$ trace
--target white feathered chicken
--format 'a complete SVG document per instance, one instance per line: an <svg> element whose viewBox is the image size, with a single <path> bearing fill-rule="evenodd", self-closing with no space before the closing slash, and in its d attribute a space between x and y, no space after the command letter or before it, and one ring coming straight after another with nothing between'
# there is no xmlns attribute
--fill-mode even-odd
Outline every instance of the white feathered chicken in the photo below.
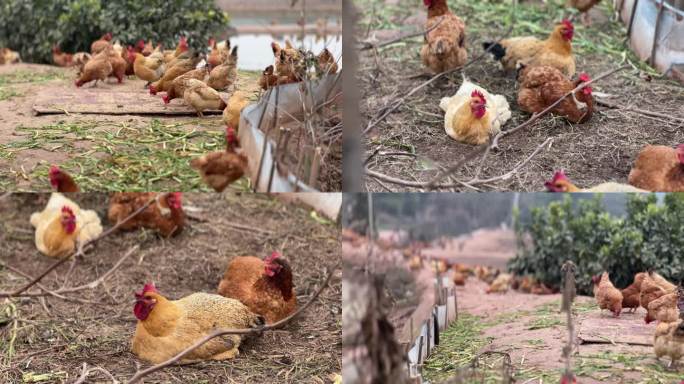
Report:
<svg viewBox="0 0 684 384"><path fill-rule="evenodd" d="M500 132L501 128L511 117L510 107L504 96L491 94L483 88L469 81L463 76L463 83L454 96L442 98L440 104L440 108L445 111L445 132L454 139L461 142L478 145L487 142L491 136Z"/></svg>

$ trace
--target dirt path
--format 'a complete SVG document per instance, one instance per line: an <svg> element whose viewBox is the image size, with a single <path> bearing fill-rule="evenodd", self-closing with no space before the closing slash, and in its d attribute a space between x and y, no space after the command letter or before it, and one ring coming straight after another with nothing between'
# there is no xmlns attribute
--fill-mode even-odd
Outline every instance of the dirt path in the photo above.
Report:
<svg viewBox="0 0 684 384"><path fill-rule="evenodd" d="M627 176L639 151L647 144L675 145L684 142L684 130L679 121L641 115L623 110L598 107L589 123L578 125L570 124L558 117L546 116L525 129L500 141L500 151L493 153L483 165L480 180L503 175L529 155L548 138L553 138L553 145L537 155L511 178L476 186L484 190L542 191L555 170L562 169L579 187L590 187L606 181L627 182ZM370 169L392 177L410 181L428 181L444 167L455 163L474 147L454 141L444 133L443 112L439 107L440 98L454 95L461 83L461 73L456 73L419 90L364 137L366 157L380 150L368 165ZM628 62L637 64L642 71L624 71L592 85L594 91L612 95L611 102L662 113L684 119L684 94L682 85L651 72L622 43L626 32L623 24L611 21L610 2L603 1L592 11L593 25L587 28L576 21L573 44L578 70L594 77ZM428 79L413 77L424 71L418 54L424 38L420 36L377 50L361 51L358 75L362 90L360 109L366 123L383 111L385 106L402 97ZM422 3L410 0L387 0L380 3L363 0L359 4L363 13L359 30L361 40L385 41L403 34L424 29L425 11ZM499 38L511 26L510 2L454 0L449 5L466 22L469 59L482 53L482 42ZM494 94L503 94L510 104L513 116L503 129L512 128L530 118L517 107L517 87L514 75L505 76L497 63L488 56L465 70L467 77ZM511 36L546 36L554 23L569 14L565 0L551 0L543 2L518 2L516 22ZM366 177L365 188L370 191L408 190L412 188ZM480 161L474 161L454 174L456 179L466 181L474 177ZM472 191L465 186L456 190Z"/></svg>
<svg viewBox="0 0 684 384"><path fill-rule="evenodd" d="M188 227L177 237L166 240L147 230L111 234L76 264L67 286L76 286L88 283L109 270L125 251L137 243L141 249L128 259L98 288L67 295L87 303L47 298L43 304L37 299L0 299L0 383L21 383L23 374L45 375L45 383L74 382L84 362L106 368L120 381L131 377L140 361L130 352L129 341L136 323L132 312L133 292L151 279L168 298L180 298L195 292L215 292L229 260L238 255L265 255L278 248L291 263L298 303L305 303L340 257L339 232L335 225L322 224L312 218L309 209L265 196L250 194L207 194L185 193L184 205L197 207L200 211L195 213L202 221L191 220ZM341 273L338 273L318 300L297 320L274 332L269 332L242 345L239 356L232 360L171 367L149 377L149 383L332 383L331 375L341 372ZM36 252L33 231L28 219L31 213L43 208L49 195L17 194L0 199L0 215L3 219L0 229L0 261L33 275L49 266L54 261ZM108 194L78 194L73 198L83 207L95 209L101 217L106 216ZM25 279L0 266L0 291L12 289L24 283ZM48 287L60 287L69 267L65 264L41 282ZM256 228L261 232L229 228L231 222ZM90 376L87 382L104 382L105 376ZM16 318L17 329L11 327ZM103 220L106 229L110 224Z"/></svg>
<svg viewBox="0 0 684 384"><path fill-rule="evenodd" d="M33 116L32 107L39 95L57 91L76 93L85 91L73 86L74 70L50 66L30 64L0 66L0 141L0 189L42 191L48 191L47 172L50 164L58 164L73 175L83 190L207 190L196 172L189 167L189 160L201 154L221 148L224 142L224 132L220 115L205 116L201 119L194 116L175 117L163 116L109 115L92 115L78 114ZM139 92L141 98L153 98L143 88L144 82L131 77L122 84L110 83L95 89L105 92L113 89ZM257 99L256 73L240 71L237 87ZM246 188L248 181L244 179L232 186L240 190ZM179 98L171 103L183 102Z"/></svg>

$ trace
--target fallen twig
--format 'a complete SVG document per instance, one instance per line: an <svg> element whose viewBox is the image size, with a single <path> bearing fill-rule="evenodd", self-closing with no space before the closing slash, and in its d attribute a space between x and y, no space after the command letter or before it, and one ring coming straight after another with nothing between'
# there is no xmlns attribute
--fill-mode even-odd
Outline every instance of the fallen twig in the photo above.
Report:
<svg viewBox="0 0 684 384"><path fill-rule="evenodd" d="M359 50L375 49L390 45L398 42L405 39L427 34L438 27L444 19L443 15L439 21L428 29L410 33L399 36L399 37L375 44L366 42L363 45Z"/></svg>
<svg viewBox="0 0 684 384"><path fill-rule="evenodd" d="M339 266L338 262L331 270L323 283L314 294L309 301L289 316L277 322L257 328L249 329L220 329L215 331L201 339L172 358L161 363L157 364L142 371L138 371L127 383L132 384L139 382L144 377L175 363L187 354L198 348L213 338L229 334L241 335L250 334L257 334L267 330L271 330L279 328L286 324L298 316L310 306L318 297L328 285L332 277Z"/></svg>
<svg viewBox="0 0 684 384"><path fill-rule="evenodd" d="M90 373L96 372L100 372L104 374L111 380L113 384L119 383L110 372L103 368L97 366L90 368L88 368L86 363L84 362L82 367L82 371L81 376L72 384L80 384L84 383Z"/></svg>
<svg viewBox="0 0 684 384"><path fill-rule="evenodd" d="M626 111L630 111L636 113L648 116L656 117L683 122L684 122L684 117L678 117L662 113L636 108L621 105L616 103L612 103L598 98L594 98L597 104L605 106L609 108L618 109Z"/></svg>

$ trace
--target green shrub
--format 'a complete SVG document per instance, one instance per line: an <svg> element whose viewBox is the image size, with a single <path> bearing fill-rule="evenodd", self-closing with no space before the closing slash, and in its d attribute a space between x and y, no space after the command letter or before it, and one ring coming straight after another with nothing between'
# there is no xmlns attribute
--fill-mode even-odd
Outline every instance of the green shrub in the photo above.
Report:
<svg viewBox="0 0 684 384"><path fill-rule="evenodd" d="M229 19L227 15L216 7L213 0L9 0L0 2L0 47L7 47L19 51L24 61L50 63L51 59L51 50L53 45L58 43L64 52L90 51L90 44L108 32L112 32L115 40L119 40L122 45L132 45L140 39L163 43L166 48L174 48L180 35L187 36L190 47L195 50L204 50L211 35L221 35L227 28Z"/></svg>
<svg viewBox="0 0 684 384"><path fill-rule="evenodd" d="M626 216L622 218L612 216L605 211L600 194L591 200L578 201L577 207L573 207L572 199L568 196L562 201L535 208L531 211L530 220L525 223L515 220L518 249L518 255L508 264L511 272L522 275L529 274L548 285L559 287L561 279L560 268L565 260L571 260L578 266L577 283L579 292L590 295L592 286L591 276L606 270L610 273L612 282L619 287L625 287L631 283L635 273L651 269L676 282L681 281L684 276L684 194L667 194L660 205L655 194L631 196L628 202ZM531 236L532 245L527 244L524 239Z"/></svg>

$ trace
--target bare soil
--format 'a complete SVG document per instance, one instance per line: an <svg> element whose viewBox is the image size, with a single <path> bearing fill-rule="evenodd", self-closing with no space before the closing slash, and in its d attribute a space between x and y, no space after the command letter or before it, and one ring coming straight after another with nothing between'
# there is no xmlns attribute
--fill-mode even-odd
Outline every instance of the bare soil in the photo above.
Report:
<svg viewBox="0 0 684 384"><path fill-rule="evenodd" d="M575 125L555 116L545 116L523 130L501 140L499 151L490 155L483 165L480 180L503 175L528 156L549 137L553 139L551 147L543 150L510 178L476 186L478 190L507 191L542 191L544 181L550 179L555 170L564 169L567 175L580 187L590 187L606 181L625 182L638 152L647 144L674 145L684 142L684 129L680 121L648 116L624 110L597 106L594 116L587 124ZM443 113L439 107L440 98L454 95L461 83L461 73L456 73L439 80L418 91L399 108L364 136L366 158L379 151L368 164L368 168L389 176L411 182L428 182L442 169L457 162L474 147L453 140L444 133ZM360 108L364 121L362 128L384 111L385 107L428 79L414 77L424 72L419 53L423 38L419 36L378 50L360 51L358 78L362 93ZM611 20L610 2L604 2L591 11L593 24L586 28L576 21L573 44L578 72L587 72L592 77L636 60L627 47L617 46L624 37L626 27ZM630 69L615 74L592 85L594 91L611 95L610 102L660 113L684 119L684 86L671 80ZM360 40L385 41L407 32L424 30L425 11L420 2L401 0L388 1L371 6L371 2L359 1L364 21L373 20L360 29ZM453 11L465 20L467 27L467 41L470 60L482 52L481 42L500 38L509 27L501 21L509 10L484 16L470 8L493 10L500 2L467 2L456 0L450 2ZM514 116L502 129L511 129L531 117L517 107L517 88L514 74L505 75L498 64L488 55L464 70L468 78L493 93L505 95ZM517 28L540 37L546 36L554 21L570 12L559 1L519 2L520 9L535 9L534 19L518 19ZM364 188L369 191L417 190L411 187L377 180L367 175ZM453 180L468 181L474 177L480 161L478 157L454 174ZM472 191L469 187L461 186L453 190Z"/></svg>
<svg viewBox="0 0 684 384"><path fill-rule="evenodd" d="M170 298L179 298L198 291L214 292L229 260L238 255L264 255L278 249L289 260L293 270L298 303L304 304L308 300L340 257L339 232L336 226L319 223L311 217L308 209L295 204L287 204L271 197L249 194L206 194L186 193L183 205L199 208L180 236L166 240L147 230L111 234L102 240L83 258L77 260L67 286L75 286L91 282L111 268L131 246L138 244L141 248L129 258L98 288L84 290L66 296L81 303L52 297L0 299L0 382L22 382L22 376L44 374L46 383L72 383L80 374L83 363L104 368L120 381L130 378L139 366L148 366L130 352L129 344L136 322L132 313L133 293L148 281L154 281L160 291ZM265 333L241 345L240 355L234 360L169 367L149 377L145 383L274 383L329 383L341 369L341 272L338 271L319 299L297 319L279 330ZM25 283L25 279L2 266L9 265L35 276L54 261L35 250L33 230L28 220L31 213L42 209L49 194L13 194L0 199L0 215L3 219L0 229L0 291L11 290ZM77 194L74 199L84 208L94 208L102 217L106 217L107 194ZM43 279L42 284L53 289L62 286L68 267L67 263ZM107 377L94 372L87 382L103 382ZM239 230L229 227L231 223L256 228L252 230Z"/></svg>

